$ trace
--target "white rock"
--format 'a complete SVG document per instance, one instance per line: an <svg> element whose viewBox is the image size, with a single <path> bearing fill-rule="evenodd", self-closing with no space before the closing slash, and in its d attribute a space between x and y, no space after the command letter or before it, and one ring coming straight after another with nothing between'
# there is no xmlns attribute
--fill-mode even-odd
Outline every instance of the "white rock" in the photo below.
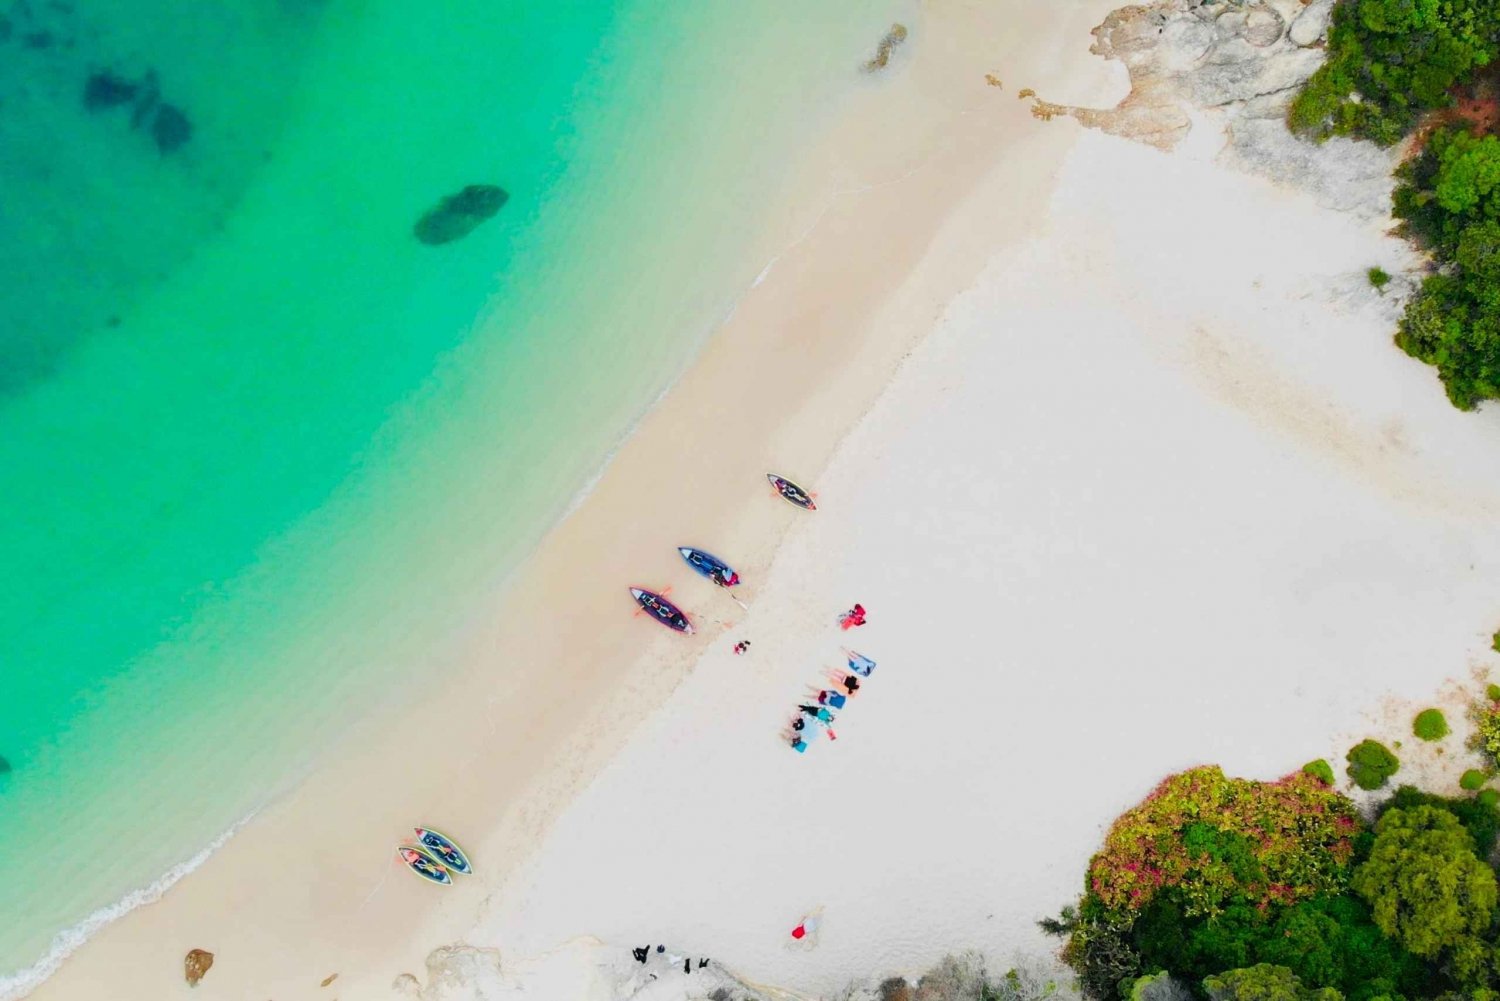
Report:
<svg viewBox="0 0 1500 1001"><path fill-rule="evenodd" d="M1329 23L1335 0L1313 0L1293 22L1288 33L1289 40L1296 45L1303 47L1314 45L1323 39Z"/></svg>

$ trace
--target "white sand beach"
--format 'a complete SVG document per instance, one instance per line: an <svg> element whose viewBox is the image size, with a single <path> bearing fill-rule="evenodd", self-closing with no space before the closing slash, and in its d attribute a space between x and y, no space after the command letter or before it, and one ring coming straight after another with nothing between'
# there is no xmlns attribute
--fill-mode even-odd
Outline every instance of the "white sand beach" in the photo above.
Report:
<svg viewBox="0 0 1500 1001"><path fill-rule="evenodd" d="M590 494L437 662L454 665L452 684L427 705L361 725L333 757L158 902L105 929L33 995L39 999L186 997L180 957L196 946L218 957L193 997L381 999L447 942L495 950L500 972L434 987L423 998L612 998L600 965L654 942L806 997L830 997L851 979L919 970L948 952L978 948L996 961L1047 948L1033 922L1071 901L1105 825L1167 772L1205 761L1264 778L1343 752L1391 698L1421 700L1481 663L1500 614L1500 416L1452 410L1432 373L1390 343L1397 309L1367 286L1365 268L1413 266L1406 245L1297 191L1214 164L1212 127L1174 155L1029 114L1018 86L1070 103L1110 104L1124 93L1122 71L1088 55L1088 31L1110 4L1078 1L1040 11L1012 2L921 12L885 86L860 95L846 125L800 167L802 190L840 191L775 262L689 371L628 440ZM777 736L798 701L836 665L846 642L880 663L827 738L796 755ZM416 821L440 827L466 843L482 874L446 891L400 871L390 847ZM687 641L628 614L626 584L667 585L702 628ZM676 544L710 548L741 568L746 614L681 565ZM797 512L763 487L770 468L818 490L818 512ZM788 930L817 906L824 918L816 949L788 950ZM841 634L833 617L856 600L869 608L869 625ZM665 979L650 997L694 997Z"/></svg>
<svg viewBox="0 0 1500 1001"><path fill-rule="evenodd" d="M681 952L714 956L747 975L823 998L858 976L920 971L951 950L980 949L1002 964L1017 952L1049 949L1033 923L1077 897L1084 866L1110 820L1169 772L1208 761L1242 775L1271 778L1389 727L1374 716L1387 696L1419 702L1478 662L1498 614L1500 479L1478 457L1500 446L1496 415L1452 412L1431 375L1388 343L1392 311L1360 282L1369 263L1401 264L1403 247L1270 184L1090 134L1071 152L1043 235L994 258L974 288L960 297L820 478L823 508L791 531L739 636L756 641L743 660L721 643L569 811L469 940L534 955L583 930L618 945L668 941ZM817 741L800 757L773 741L785 711L838 660L842 641L879 660L874 676L838 720L836 743ZM813 906L826 909L818 949L788 952L786 933ZM855 599L870 608L870 625L842 636L831 616Z"/></svg>

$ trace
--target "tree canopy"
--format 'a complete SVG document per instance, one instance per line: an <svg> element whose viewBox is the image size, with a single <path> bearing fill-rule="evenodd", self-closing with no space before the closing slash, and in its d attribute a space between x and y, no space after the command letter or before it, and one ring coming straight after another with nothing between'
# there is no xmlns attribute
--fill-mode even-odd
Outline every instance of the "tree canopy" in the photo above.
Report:
<svg viewBox="0 0 1500 1001"><path fill-rule="evenodd" d="M1458 407L1468 410L1484 399L1500 396L1500 139L1442 128L1433 133L1424 152L1398 172L1402 182L1395 195L1395 209L1412 234L1432 248L1441 270L1425 279L1402 319L1396 342L1411 355L1436 366L1450 398Z"/></svg>
<svg viewBox="0 0 1500 1001"><path fill-rule="evenodd" d="M1252 967L1232 970L1206 978L1203 983L1210 1001L1342 1001L1342 994L1331 988L1313 989L1305 987L1293 971L1285 967L1268 964L1258 964Z"/></svg>
<svg viewBox="0 0 1500 1001"><path fill-rule="evenodd" d="M1400 941L1412 954L1428 958L1469 946L1472 939L1490 928L1497 902L1497 886L1494 870L1476 856L1473 840L1458 818L1448 811L1427 804L1404 809L1389 809L1378 821L1369 859L1356 868L1350 887L1370 905L1374 921L1382 931Z"/></svg>
<svg viewBox="0 0 1500 1001"><path fill-rule="evenodd" d="M1492 0L1345 0L1335 8L1328 36L1328 58L1292 104L1289 123L1294 130L1319 138L1344 134L1390 146L1411 130L1422 112L1450 103L1449 90L1479 67L1489 64L1500 50L1500 6Z"/></svg>

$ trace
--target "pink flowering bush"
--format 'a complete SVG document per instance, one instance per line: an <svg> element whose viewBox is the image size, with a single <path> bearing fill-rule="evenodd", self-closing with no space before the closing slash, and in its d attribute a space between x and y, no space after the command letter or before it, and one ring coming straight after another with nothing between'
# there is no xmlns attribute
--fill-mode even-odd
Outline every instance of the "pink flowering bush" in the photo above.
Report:
<svg viewBox="0 0 1500 1001"><path fill-rule="evenodd" d="M1470 715L1474 725L1474 732L1471 738L1471 746L1485 755L1487 765L1493 766L1500 765L1500 692L1495 691L1496 686L1490 685L1485 697L1477 700L1471 706Z"/></svg>
<svg viewBox="0 0 1500 1001"><path fill-rule="evenodd" d="M1312 775L1298 772L1271 783L1226 777L1218 766L1203 766L1166 778L1144 801L1118 818L1106 836L1103 849L1090 861L1087 888L1108 910L1124 914L1139 911L1164 887L1179 888L1189 914L1215 915L1234 898L1253 904L1292 903L1346 887L1353 840L1361 827L1352 803Z"/></svg>

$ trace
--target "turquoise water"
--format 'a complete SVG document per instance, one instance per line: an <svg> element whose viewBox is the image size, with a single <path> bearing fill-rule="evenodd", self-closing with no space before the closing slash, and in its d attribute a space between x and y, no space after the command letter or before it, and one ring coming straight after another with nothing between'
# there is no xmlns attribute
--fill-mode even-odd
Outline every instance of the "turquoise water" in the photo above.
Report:
<svg viewBox="0 0 1500 1001"><path fill-rule="evenodd" d="M765 263L760 208L775 195L785 152L814 133L891 19L852 1L677 4L455 0L419 11L393 1L242 0L215 5L94 4L12 3L0 46L0 265L16 276L0 294L0 748L15 769L0 784L0 971L23 969L47 952L56 934L191 855L295 775L394 676L473 611L463 601L521 558ZM193 124L186 144L164 153L126 107L86 111L81 98L87 74L103 69L156 86ZM411 237L411 224L438 199L471 183L500 183L511 195L500 214L457 243L428 248ZM26 851L41 835L73 866L61 884Z"/></svg>

